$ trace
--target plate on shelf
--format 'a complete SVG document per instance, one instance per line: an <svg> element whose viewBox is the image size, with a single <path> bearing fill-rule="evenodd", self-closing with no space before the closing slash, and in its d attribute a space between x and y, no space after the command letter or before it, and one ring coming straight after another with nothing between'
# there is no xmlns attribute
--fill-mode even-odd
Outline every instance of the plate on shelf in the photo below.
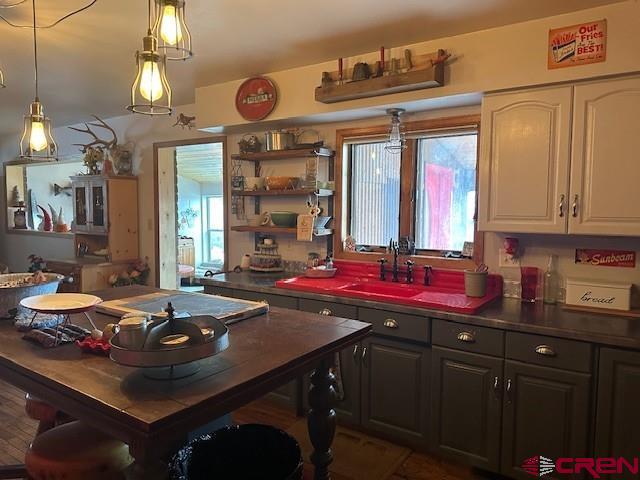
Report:
<svg viewBox="0 0 640 480"><path fill-rule="evenodd" d="M323 266L312 268L307 268L304 273L305 277L312 278L329 278L334 277L337 271L337 268L328 269Z"/></svg>
<svg viewBox="0 0 640 480"><path fill-rule="evenodd" d="M24 307L37 312L46 313L57 313L61 314L68 313L78 313L90 310L97 305L102 302L102 299L94 295L70 293L58 293L54 294L48 294L29 297L22 300L20 304Z"/></svg>

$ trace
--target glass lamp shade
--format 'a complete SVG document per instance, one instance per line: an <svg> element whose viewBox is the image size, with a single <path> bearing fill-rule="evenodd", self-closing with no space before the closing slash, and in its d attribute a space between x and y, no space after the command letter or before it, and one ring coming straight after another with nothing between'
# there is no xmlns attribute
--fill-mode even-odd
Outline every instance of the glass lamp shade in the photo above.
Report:
<svg viewBox="0 0 640 480"><path fill-rule="evenodd" d="M403 127L399 117L400 114L405 111L402 109L390 109L386 112L391 115L391 122L388 141L385 145L385 150L391 153L399 153L406 149L406 141Z"/></svg>
<svg viewBox="0 0 640 480"><path fill-rule="evenodd" d="M24 127L20 142L20 158L29 160L52 161L57 161L58 149L51 132L51 120L43 114L43 109L41 104L37 99L31 105L29 114L24 116Z"/></svg>
<svg viewBox="0 0 640 480"><path fill-rule="evenodd" d="M153 29L153 34L158 40L158 52L166 55L167 60L185 60L193 56L192 52L191 35L185 20L185 0L156 0L156 18Z"/></svg>
<svg viewBox="0 0 640 480"><path fill-rule="evenodd" d="M0 88L5 88L6 86L4 82L4 78L2 70L0 68Z"/></svg>
<svg viewBox="0 0 640 480"><path fill-rule="evenodd" d="M126 108L132 112L148 115L168 115L172 113L172 91L166 77L166 61L165 56L158 53L155 49L156 41L154 37L149 36L144 39L144 50L136 52L137 74L131 89L131 104Z"/></svg>

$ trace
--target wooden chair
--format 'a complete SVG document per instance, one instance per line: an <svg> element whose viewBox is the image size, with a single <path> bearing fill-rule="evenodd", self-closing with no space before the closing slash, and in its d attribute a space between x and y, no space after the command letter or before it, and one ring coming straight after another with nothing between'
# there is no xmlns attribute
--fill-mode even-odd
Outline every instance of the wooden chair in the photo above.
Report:
<svg viewBox="0 0 640 480"><path fill-rule="evenodd" d="M90 427L81 421L73 421L55 427L37 436L27 451L25 458L26 472L31 480L118 480L126 478L124 472L133 462L126 444Z"/></svg>

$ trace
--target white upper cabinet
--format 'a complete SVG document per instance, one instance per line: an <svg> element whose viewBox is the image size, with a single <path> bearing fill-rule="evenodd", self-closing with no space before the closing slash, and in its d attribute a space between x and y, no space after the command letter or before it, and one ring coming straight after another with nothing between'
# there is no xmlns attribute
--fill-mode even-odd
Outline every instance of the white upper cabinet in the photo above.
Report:
<svg viewBox="0 0 640 480"><path fill-rule="evenodd" d="M570 130L572 99L572 86L567 86L484 96L482 107L481 152L479 167L479 201L478 224L480 230L521 233L565 233L567 229L567 198L570 149Z"/></svg>
<svg viewBox="0 0 640 480"><path fill-rule="evenodd" d="M579 234L614 235L640 236L640 77L576 85L574 95L574 112L570 183L570 211L568 232Z"/></svg>

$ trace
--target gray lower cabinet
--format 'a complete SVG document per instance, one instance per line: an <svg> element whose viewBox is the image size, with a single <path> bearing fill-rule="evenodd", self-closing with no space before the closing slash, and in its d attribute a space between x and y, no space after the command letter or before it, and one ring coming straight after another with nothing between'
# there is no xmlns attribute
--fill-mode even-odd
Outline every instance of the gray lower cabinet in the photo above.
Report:
<svg viewBox="0 0 640 480"><path fill-rule="evenodd" d="M504 361L500 358L474 353L432 346L430 438L431 450L441 455L458 459L487 470L498 471L500 455L500 424L502 408L501 380Z"/></svg>
<svg viewBox="0 0 640 480"><path fill-rule="evenodd" d="M340 352L340 378L338 384L342 387L337 389L339 398L335 408L338 418L341 422L356 425L360 423L361 413L361 389L360 385L361 373L361 364L362 344L359 343Z"/></svg>
<svg viewBox="0 0 640 480"><path fill-rule="evenodd" d="M506 359L504 373L503 428L501 473L517 479L527 479L532 477L520 467L524 460L540 455L556 460L559 457L588 457L591 375L583 373L529 364ZM556 478L567 478L566 474Z"/></svg>
<svg viewBox="0 0 640 480"><path fill-rule="evenodd" d="M362 371L361 381L362 389L362 425L369 430L382 433L391 438L424 449L426 445L427 433L428 403L429 351L427 347L376 336L373 336L363 342Z"/></svg>
<svg viewBox="0 0 640 480"><path fill-rule="evenodd" d="M609 348L600 348L598 395L595 436L595 455L599 457L616 458L622 457L630 461L637 456L640 449L640 385L640 352L635 352ZM637 478L637 475L625 474L615 477L620 479Z"/></svg>

